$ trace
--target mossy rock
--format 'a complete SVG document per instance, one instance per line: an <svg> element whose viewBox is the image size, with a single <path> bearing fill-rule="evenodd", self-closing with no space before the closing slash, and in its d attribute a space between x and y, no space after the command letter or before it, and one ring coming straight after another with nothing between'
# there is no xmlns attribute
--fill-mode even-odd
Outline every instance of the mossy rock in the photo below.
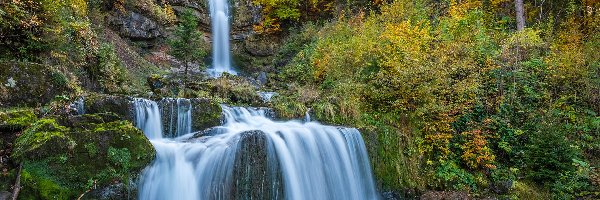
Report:
<svg viewBox="0 0 600 200"><path fill-rule="evenodd" d="M199 131L204 130L211 127L217 126L221 124L222 112L220 105L216 102L209 99L203 98L195 98L191 99L192 109L192 131Z"/></svg>
<svg viewBox="0 0 600 200"><path fill-rule="evenodd" d="M51 101L56 96L71 92L72 90L69 86L69 80L61 71L50 66L32 63L18 62L0 62L0 106L36 106L45 104Z"/></svg>
<svg viewBox="0 0 600 200"><path fill-rule="evenodd" d="M141 170L151 162L155 156L155 152L153 146L140 130L127 121L118 119L115 114L89 114L83 115L77 120L60 120L62 124L58 123L56 119L52 118L41 119L25 131L17 140L14 152L12 156L24 164L22 175L23 179L23 186L21 199L74 199L94 186L101 188L119 182L125 183L136 178Z"/></svg>
<svg viewBox="0 0 600 200"><path fill-rule="evenodd" d="M41 119L34 123L21 134L16 140L14 149L11 157L21 161L28 159L34 160L47 157L56 154L57 152L66 151L68 145L73 143L73 140L67 135L69 128L59 125L55 119L49 118Z"/></svg>
<svg viewBox="0 0 600 200"><path fill-rule="evenodd" d="M90 114L105 113L111 112L116 114L122 118L128 120L133 120L133 111L132 98L124 96L111 95L99 94L92 94L85 97L84 102L86 113Z"/></svg>
<svg viewBox="0 0 600 200"><path fill-rule="evenodd" d="M16 131L21 130L25 128L30 125L37 120L37 116L35 114L33 109L25 108L20 109L14 109L6 111L0 111L0 130L7 131Z"/></svg>

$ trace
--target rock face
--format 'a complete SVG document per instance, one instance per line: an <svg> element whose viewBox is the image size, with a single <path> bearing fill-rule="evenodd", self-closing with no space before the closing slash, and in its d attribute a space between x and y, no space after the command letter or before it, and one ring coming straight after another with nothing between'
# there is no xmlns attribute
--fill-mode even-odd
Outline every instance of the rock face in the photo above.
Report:
<svg viewBox="0 0 600 200"><path fill-rule="evenodd" d="M88 189L101 188L119 182L123 182L136 177L138 173L154 159L155 153L153 146L140 130L127 121L116 119L115 114L92 115L88 114L71 119L66 119L58 117L41 119L34 123L21 134L16 140L14 150L11 157L24 164L21 176L22 190L19 198L28 199L74 199Z"/></svg>
<svg viewBox="0 0 600 200"><path fill-rule="evenodd" d="M65 75L60 71L49 66L39 64L15 62L0 62L0 107L34 106L45 104L51 101L54 97L71 91L68 86L69 81Z"/></svg>
<svg viewBox="0 0 600 200"><path fill-rule="evenodd" d="M230 199L285 199L283 191L283 181L277 161L276 157L269 157L267 152L270 147L265 133L261 131L256 130L254 131L248 131L241 133L238 150L235 161L235 166L233 172L233 180L236 180L233 185Z"/></svg>
<svg viewBox="0 0 600 200"><path fill-rule="evenodd" d="M114 27L114 29L118 31L120 36L129 38L133 40L149 40L154 39L162 35L158 25L156 22L136 12L129 11L125 13L117 13L110 21L110 25Z"/></svg>

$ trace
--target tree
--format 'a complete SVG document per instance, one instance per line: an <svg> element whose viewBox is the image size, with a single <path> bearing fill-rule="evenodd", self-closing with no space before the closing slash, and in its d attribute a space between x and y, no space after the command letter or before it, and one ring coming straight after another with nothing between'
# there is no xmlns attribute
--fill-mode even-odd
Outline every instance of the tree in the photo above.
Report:
<svg viewBox="0 0 600 200"><path fill-rule="evenodd" d="M522 31L524 29L525 25L524 9L523 0L515 0L516 19L517 23L517 29L518 31Z"/></svg>
<svg viewBox="0 0 600 200"><path fill-rule="evenodd" d="M184 74L185 78L184 83L184 89L187 85L188 79L188 75L189 67L191 62L197 62L203 59L207 54L206 48L202 48L205 46L203 38L203 34L198 30L198 21L196 17L191 9L185 9L180 18L179 24L176 28L174 32L174 38L169 41L171 49L170 50L170 54L176 58L184 62L185 69ZM202 63L200 66L203 67Z"/></svg>

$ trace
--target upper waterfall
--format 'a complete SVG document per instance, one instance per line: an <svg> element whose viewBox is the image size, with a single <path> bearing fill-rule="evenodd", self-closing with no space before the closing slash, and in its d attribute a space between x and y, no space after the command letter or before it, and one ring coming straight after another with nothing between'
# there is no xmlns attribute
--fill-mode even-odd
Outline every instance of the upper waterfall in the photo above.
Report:
<svg viewBox="0 0 600 200"><path fill-rule="evenodd" d="M208 69L208 73L212 76L218 77L225 72L236 75L238 73L231 68L230 44L229 41L230 28L229 17L229 6L227 0L210 0L210 14L212 26L212 65L210 69Z"/></svg>

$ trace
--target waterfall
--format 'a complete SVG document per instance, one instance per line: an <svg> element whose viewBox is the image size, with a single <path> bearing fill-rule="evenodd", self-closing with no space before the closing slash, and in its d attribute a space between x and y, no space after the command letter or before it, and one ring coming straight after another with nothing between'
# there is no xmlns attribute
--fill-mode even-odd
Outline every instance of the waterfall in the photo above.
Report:
<svg viewBox="0 0 600 200"><path fill-rule="evenodd" d="M134 102L135 114L136 124L137 128L141 129L150 140L155 139L162 138L162 125L160 117L161 117L158 105L156 102L144 99L135 99Z"/></svg>
<svg viewBox="0 0 600 200"><path fill-rule="evenodd" d="M75 111L77 115L81 115L85 114L85 107L84 103L85 101L84 97L79 97L78 99L69 105L70 109L74 110Z"/></svg>
<svg viewBox="0 0 600 200"><path fill-rule="evenodd" d="M379 199L374 183L366 150L362 137L357 129L322 125L315 122L288 121L280 122L270 119L268 109L234 107L222 106L224 119L224 124L213 128L217 134L192 133L173 138L156 137L156 132L161 132L160 117L149 113L156 113L156 103L146 100L136 100L137 124L150 139L156 149L157 155L154 163L147 167L142 174L139 186L139 199L290 199L294 200L313 199ZM185 103L177 106L189 107ZM152 127L150 123L160 124ZM177 126L186 130L191 128Z"/></svg>
<svg viewBox="0 0 600 200"><path fill-rule="evenodd" d="M229 37L229 6L227 0L210 0L210 14L212 26L212 68L208 70L209 74L216 77L220 76L224 72L235 75L237 74L231 67L231 63Z"/></svg>
<svg viewBox="0 0 600 200"><path fill-rule="evenodd" d="M306 122L310 122L311 120L310 113L312 109L310 107L305 113L304 121Z"/></svg>

